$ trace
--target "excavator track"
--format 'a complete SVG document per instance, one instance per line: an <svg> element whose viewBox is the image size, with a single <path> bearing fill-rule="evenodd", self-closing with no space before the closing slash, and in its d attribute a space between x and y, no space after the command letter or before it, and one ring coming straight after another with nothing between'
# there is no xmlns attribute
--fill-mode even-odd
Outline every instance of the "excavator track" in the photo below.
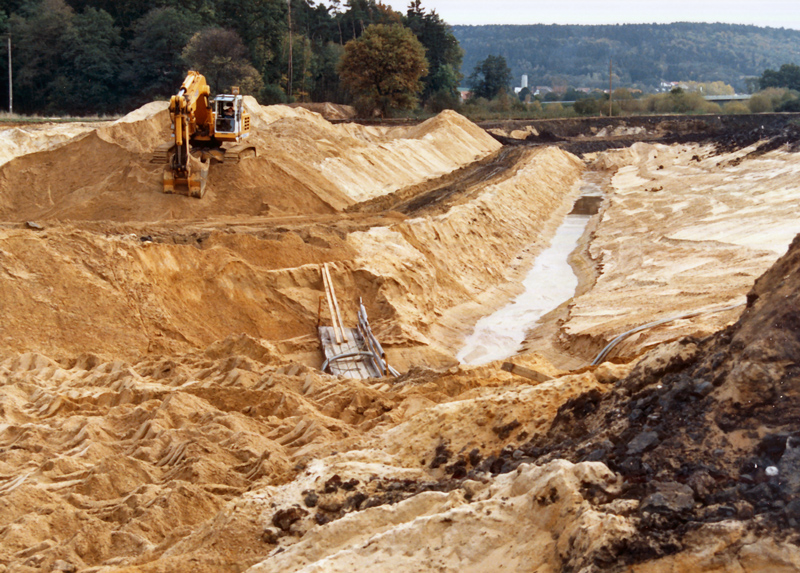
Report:
<svg viewBox="0 0 800 573"><path fill-rule="evenodd" d="M151 163L161 164L165 164L169 163L170 155L175 147L173 142L167 142L157 147L153 153L151 157Z"/></svg>
<svg viewBox="0 0 800 573"><path fill-rule="evenodd" d="M252 144L242 143L225 149L224 162L226 164L238 164L243 159L250 157L257 157L257 152L255 147Z"/></svg>

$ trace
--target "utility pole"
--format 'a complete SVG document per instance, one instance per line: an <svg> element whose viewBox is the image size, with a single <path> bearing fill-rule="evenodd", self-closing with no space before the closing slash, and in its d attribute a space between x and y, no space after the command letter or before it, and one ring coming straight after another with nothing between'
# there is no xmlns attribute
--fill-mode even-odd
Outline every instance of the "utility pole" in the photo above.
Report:
<svg viewBox="0 0 800 573"><path fill-rule="evenodd" d="M293 50L292 27L292 13L291 0L287 0L288 8L289 43L288 66L288 79L287 94L290 98L292 95L293 71Z"/></svg>
<svg viewBox="0 0 800 573"><path fill-rule="evenodd" d="M12 63L12 52L11 37L9 34L8 39L8 71L9 93L9 114L13 114L13 86Z"/></svg>
<svg viewBox="0 0 800 573"><path fill-rule="evenodd" d="M609 67L609 117L612 117L613 103L613 60L614 59L610 58Z"/></svg>

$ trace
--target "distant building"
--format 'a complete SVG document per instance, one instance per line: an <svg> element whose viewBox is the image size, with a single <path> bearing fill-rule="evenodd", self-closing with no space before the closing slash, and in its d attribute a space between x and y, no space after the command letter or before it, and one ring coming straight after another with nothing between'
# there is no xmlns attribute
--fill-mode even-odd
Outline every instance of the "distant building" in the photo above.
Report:
<svg viewBox="0 0 800 573"><path fill-rule="evenodd" d="M514 90L515 94L519 94L523 89L528 88L528 76L526 75L522 75L521 78L521 84L519 87L515 87Z"/></svg>
<svg viewBox="0 0 800 573"><path fill-rule="evenodd" d="M689 86L682 82L663 82L663 80L660 84L661 91L670 91L675 88L679 88L683 90L688 90Z"/></svg>

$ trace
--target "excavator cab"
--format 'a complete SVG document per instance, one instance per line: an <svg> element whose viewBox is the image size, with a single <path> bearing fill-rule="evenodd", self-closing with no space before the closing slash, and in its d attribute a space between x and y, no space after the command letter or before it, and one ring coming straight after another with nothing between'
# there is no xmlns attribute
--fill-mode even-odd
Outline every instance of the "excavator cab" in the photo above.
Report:
<svg viewBox="0 0 800 573"><path fill-rule="evenodd" d="M225 141L238 141L249 136L250 126L250 117L244 108L243 97L237 93L238 89L234 89L234 94L223 94L217 95L214 101L215 133L216 140Z"/></svg>
<svg viewBox="0 0 800 573"><path fill-rule="evenodd" d="M242 104L241 97L226 95L219 95L215 101L215 115L216 119L215 130L216 134L221 135L226 134L234 134L238 133L240 128L242 115L241 110Z"/></svg>

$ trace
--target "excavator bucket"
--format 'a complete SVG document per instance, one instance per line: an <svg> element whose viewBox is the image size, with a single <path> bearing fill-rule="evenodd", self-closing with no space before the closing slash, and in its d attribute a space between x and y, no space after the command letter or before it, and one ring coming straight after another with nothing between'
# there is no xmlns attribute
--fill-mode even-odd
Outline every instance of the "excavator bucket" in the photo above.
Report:
<svg viewBox="0 0 800 573"><path fill-rule="evenodd" d="M188 162L187 169L183 172L174 169L170 166L166 166L163 177L163 192L169 194L180 194L197 198L202 198L205 192L209 169L209 160L204 161L195 157L190 157Z"/></svg>

